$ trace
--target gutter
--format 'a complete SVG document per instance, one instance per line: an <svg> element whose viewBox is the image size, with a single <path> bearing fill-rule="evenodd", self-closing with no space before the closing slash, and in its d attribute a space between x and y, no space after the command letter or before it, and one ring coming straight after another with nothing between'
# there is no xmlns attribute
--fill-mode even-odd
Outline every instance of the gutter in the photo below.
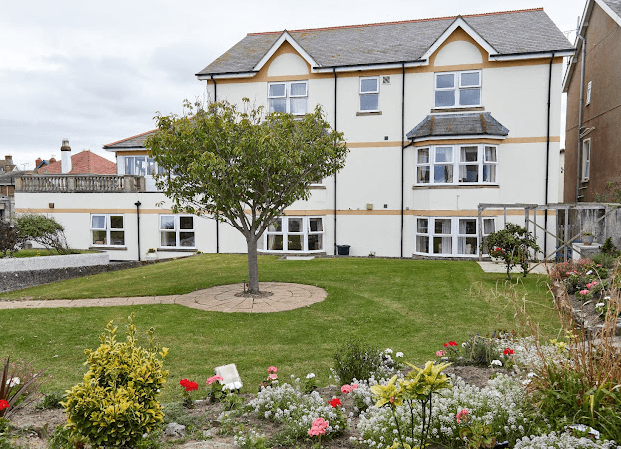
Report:
<svg viewBox="0 0 621 449"><path fill-rule="evenodd" d="M219 242L220 238L219 233L219 221L216 216L216 254L220 254ZM217 102L217 84L215 80L213 75L211 75L210 78L214 85L214 102Z"/></svg>
<svg viewBox="0 0 621 449"><path fill-rule="evenodd" d="M571 56L575 53L575 49L560 49L556 50L547 50L532 52L525 52L505 54L490 55L489 60L499 61L532 58L544 58L550 56L562 57L567 56Z"/></svg>

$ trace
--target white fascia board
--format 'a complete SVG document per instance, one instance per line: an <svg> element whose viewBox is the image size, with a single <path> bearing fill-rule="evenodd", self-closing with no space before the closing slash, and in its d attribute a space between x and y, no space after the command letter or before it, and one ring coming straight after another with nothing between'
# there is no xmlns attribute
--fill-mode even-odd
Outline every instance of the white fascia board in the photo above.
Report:
<svg viewBox="0 0 621 449"><path fill-rule="evenodd" d="M605 1L599 0L594 0L620 27L621 25L621 17L604 2Z"/></svg>
<svg viewBox="0 0 621 449"><path fill-rule="evenodd" d="M405 67L406 68L422 66L428 64L428 61L424 61L420 61L403 63L369 64L363 64L351 66L335 67L313 67L312 70L313 73L332 73L333 71L340 72L351 72L365 70L379 70L399 68Z"/></svg>
<svg viewBox="0 0 621 449"><path fill-rule="evenodd" d="M498 139L502 140L506 139L506 136L500 135L457 135L455 136L430 136L412 139L409 140L414 143L417 142L422 142L432 140L455 140L457 139L462 140L485 139Z"/></svg>
<svg viewBox="0 0 621 449"><path fill-rule="evenodd" d="M446 40L458 27L461 27L465 32L491 55L499 53L494 48L460 17L458 17L420 58L428 60L430 57Z"/></svg>
<svg viewBox="0 0 621 449"><path fill-rule="evenodd" d="M258 72L242 72L238 73L211 74L197 75L197 80L211 80L213 75L213 79L217 79L240 78L250 78L255 76Z"/></svg>
<svg viewBox="0 0 621 449"><path fill-rule="evenodd" d="M490 61L509 61L518 60L535 59L550 58L554 54L555 57L560 57L571 56L575 53L572 49L567 51L557 52L549 52L537 53L514 55L490 55L489 58Z"/></svg>
<svg viewBox="0 0 621 449"><path fill-rule="evenodd" d="M258 72L268 61L273 55L280 47L285 41L289 42L300 55L312 68L319 65L306 50L303 49L287 31L284 31L279 38L253 69L253 70Z"/></svg>

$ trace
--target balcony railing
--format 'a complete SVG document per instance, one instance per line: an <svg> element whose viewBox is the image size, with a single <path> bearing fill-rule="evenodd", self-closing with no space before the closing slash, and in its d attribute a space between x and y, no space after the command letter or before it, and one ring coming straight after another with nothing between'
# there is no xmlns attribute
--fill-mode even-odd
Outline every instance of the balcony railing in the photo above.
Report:
<svg viewBox="0 0 621 449"><path fill-rule="evenodd" d="M78 192L82 193L87 192L136 192L145 191L145 180L143 176L131 175L108 175L86 174L73 175L61 174L49 174L45 175L31 175L19 177L15 179L15 192L59 192L74 193Z"/></svg>

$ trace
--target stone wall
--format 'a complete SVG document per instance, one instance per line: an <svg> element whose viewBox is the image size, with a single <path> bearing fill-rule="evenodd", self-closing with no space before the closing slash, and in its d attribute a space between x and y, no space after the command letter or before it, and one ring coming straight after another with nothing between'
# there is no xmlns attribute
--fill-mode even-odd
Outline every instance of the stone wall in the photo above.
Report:
<svg viewBox="0 0 621 449"><path fill-rule="evenodd" d="M6 292L58 281L78 277L90 275L105 272L137 267L146 262L128 261L130 262L115 262L103 265L97 265L36 270L24 271L0 272L0 292Z"/></svg>

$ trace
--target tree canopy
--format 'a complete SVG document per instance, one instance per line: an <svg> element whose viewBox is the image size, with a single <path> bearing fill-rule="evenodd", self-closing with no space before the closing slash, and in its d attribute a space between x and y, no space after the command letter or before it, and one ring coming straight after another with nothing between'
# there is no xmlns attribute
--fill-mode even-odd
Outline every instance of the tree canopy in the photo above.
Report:
<svg viewBox="0 0 621 449"><path fill-rule="evenodd" d="M183 116L156 114L158 131L145 142L150 155L166 172L156 176L157 186L173 201L173 211L210 215L233 226L245 236L248 246L249 292L258 293L257 241L269 225L294 201L310 197L310 186L335 173L344 167L348 150L344 142L343 134L332 130L320 107L301 117L280 113L266 114L263 107L252 107L245 98L240 108L227 102L205 104L185 102Z"/></svg>

